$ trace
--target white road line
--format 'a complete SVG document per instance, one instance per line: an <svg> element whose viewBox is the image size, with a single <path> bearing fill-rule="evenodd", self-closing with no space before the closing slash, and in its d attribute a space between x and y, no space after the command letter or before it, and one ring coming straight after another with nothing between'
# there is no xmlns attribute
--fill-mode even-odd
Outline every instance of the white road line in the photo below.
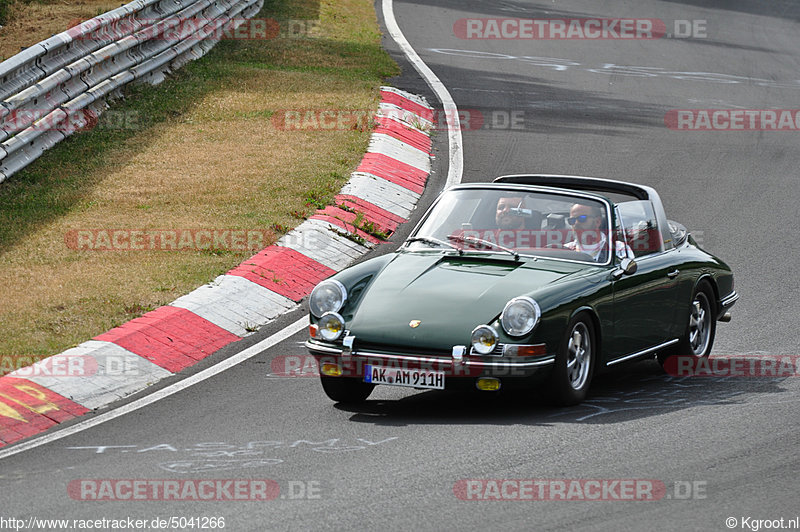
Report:
<svg viewBox="0 0 800 532"><path fill-rule="evenodd" d="M393 10L393 0L382 0L382 7L385 23L390 35L398 45L411 63L432 89L442 103L447 124L449 144L449 164L448 175L445 188L460 183L462 179L463 169L463 151L461 129L457 106L449 92L442 82L422 60L407 40L397 24Z"/></svg>
<svg viewBox="0 0 800 532"><path fill-rule="evenodd" d="M68 427L52 432L17 445L13 445L6 449L0 449L0 459L6 458L13 455L60 439L82 431L132 412L176 393L216 375L270 348L295 334L308 326L308 317L305 316L284 329L227 359L213 366L153 393L110 411Z"/></svg>

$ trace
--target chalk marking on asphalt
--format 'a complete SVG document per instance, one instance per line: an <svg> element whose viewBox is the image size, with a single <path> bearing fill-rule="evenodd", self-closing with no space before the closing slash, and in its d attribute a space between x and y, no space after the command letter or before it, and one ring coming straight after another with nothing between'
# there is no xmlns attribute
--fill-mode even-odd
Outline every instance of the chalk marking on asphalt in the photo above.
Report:
<svg viewBox="0 0 800 532"><path fill-rule="evenodd" d="M281 342L307 327L309 323L308 317L305 316L280 331L211 367L141 398L92 418L27 441L0 450L0 459L6 458L15 454L41 446L88 429L132 412L165 398L216 375L246 360L255 356Z"/></svg>

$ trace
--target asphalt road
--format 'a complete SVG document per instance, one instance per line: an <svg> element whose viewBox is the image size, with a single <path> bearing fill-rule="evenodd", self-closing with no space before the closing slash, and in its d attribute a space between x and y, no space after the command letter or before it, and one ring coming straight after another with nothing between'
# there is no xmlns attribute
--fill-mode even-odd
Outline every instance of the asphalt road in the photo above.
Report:
<svg viewBox="0 0 800 532"><path fill-rule="evenodd" d="M644 361L597 379L585 404L560 410L524 394L488 396L378 388L364 406L343 408L328 401L315 377L280 377L277 370L305 362L301 333L227 371L134 413L0 461L0 517L82 519L225 517L226 530L377 529L694 530L754 530L755 519L791 519L800 515L798 380L794 378L675 379L664 375L654 361ZM449 89L460 109L488 119L489 126L464 132L464 181L479 181L512 172L576 173L636 181L658 188L671 218L682 222L733 267L740 296L731 324L719 324L713 356L797 355L795 304L798 298L798 252L792 232L798 213L798 132L671 131L663 117L672 109L795 109L800 93L800 2L586 1L537 2L432 0L394 4L399 24L416 50ZM692 38L600 42L459 39L453 32L454 22L465 17L579 18L590 17L658 18L672 31L675 20L705 20L705 33ZM268 479L279 484L283 496L267 502L90 501L68 489L81 479ZM476 500L490 490L473 490L469 501L456 489L470 479L633 480L661 488L655 501L592 500L512 501ZM389 41L385 44L405 67L395 86L433 96ZM436 171L423 203L430 202L445 178L446 135L439 134ZM251 345L301 316L297 312L242 342ZM242 348L238 343L192 369L193 374ZM518 117L512 128L501 119Z"/></svg>

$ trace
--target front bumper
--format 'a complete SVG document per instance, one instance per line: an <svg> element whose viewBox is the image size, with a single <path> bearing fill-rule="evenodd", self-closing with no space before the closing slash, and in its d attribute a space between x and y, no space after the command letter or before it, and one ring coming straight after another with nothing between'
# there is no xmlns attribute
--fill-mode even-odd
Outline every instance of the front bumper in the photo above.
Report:
<svg viewBox="0 0 800 532"><path fill-rule="evenodd" d="M412 369L444 371L447 378L507 377L524 378L533 376L549 370L555 362L555 355L544 355L533 357L521 357L517 358L494 356L477 357L468 355L460 357L428 356L415 354L369 350L362 350L328 344L313 340L306 340L305 345L309 352L317 358L320 363L332 363L340 365L344 371L343 376L363 377L365 365L380 365L400 369Z"/></svg>

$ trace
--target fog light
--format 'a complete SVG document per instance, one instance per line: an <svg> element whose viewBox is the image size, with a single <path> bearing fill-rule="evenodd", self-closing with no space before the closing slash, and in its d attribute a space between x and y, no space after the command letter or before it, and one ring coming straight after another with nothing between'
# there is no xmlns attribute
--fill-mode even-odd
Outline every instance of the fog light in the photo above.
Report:
<svg viewBox="0 0 800 532"><path fill-rule="evenodd" d="M338 364L328 363L323 363L320 370L323 375L334 377L338 377L342 375L342 368Z"/></svg>
<svg viewBox="0 0 800 532"><path fill-rule="evenodd" d="M338 314L334 312L326 312L320 319L318 324L319 328L319 333L325 341L335 341L341 336L344 331L344 319Z"/></svg>
<svg viewBox="0 0 800 532"><path fill-rule="evenodd" d="M501 383L499 379L486 377L482 377L476 380L476 386L478 390L485 391L498 391L501 387Z"/></svg>
<svg viewBox="0 0 800 532"><path fill-rule="evenodd" d="M498 334L493 328L487 325L481 325L472 330L471 343L473 351L481 355L487 355L493 351L498 341Z"/></svg>

